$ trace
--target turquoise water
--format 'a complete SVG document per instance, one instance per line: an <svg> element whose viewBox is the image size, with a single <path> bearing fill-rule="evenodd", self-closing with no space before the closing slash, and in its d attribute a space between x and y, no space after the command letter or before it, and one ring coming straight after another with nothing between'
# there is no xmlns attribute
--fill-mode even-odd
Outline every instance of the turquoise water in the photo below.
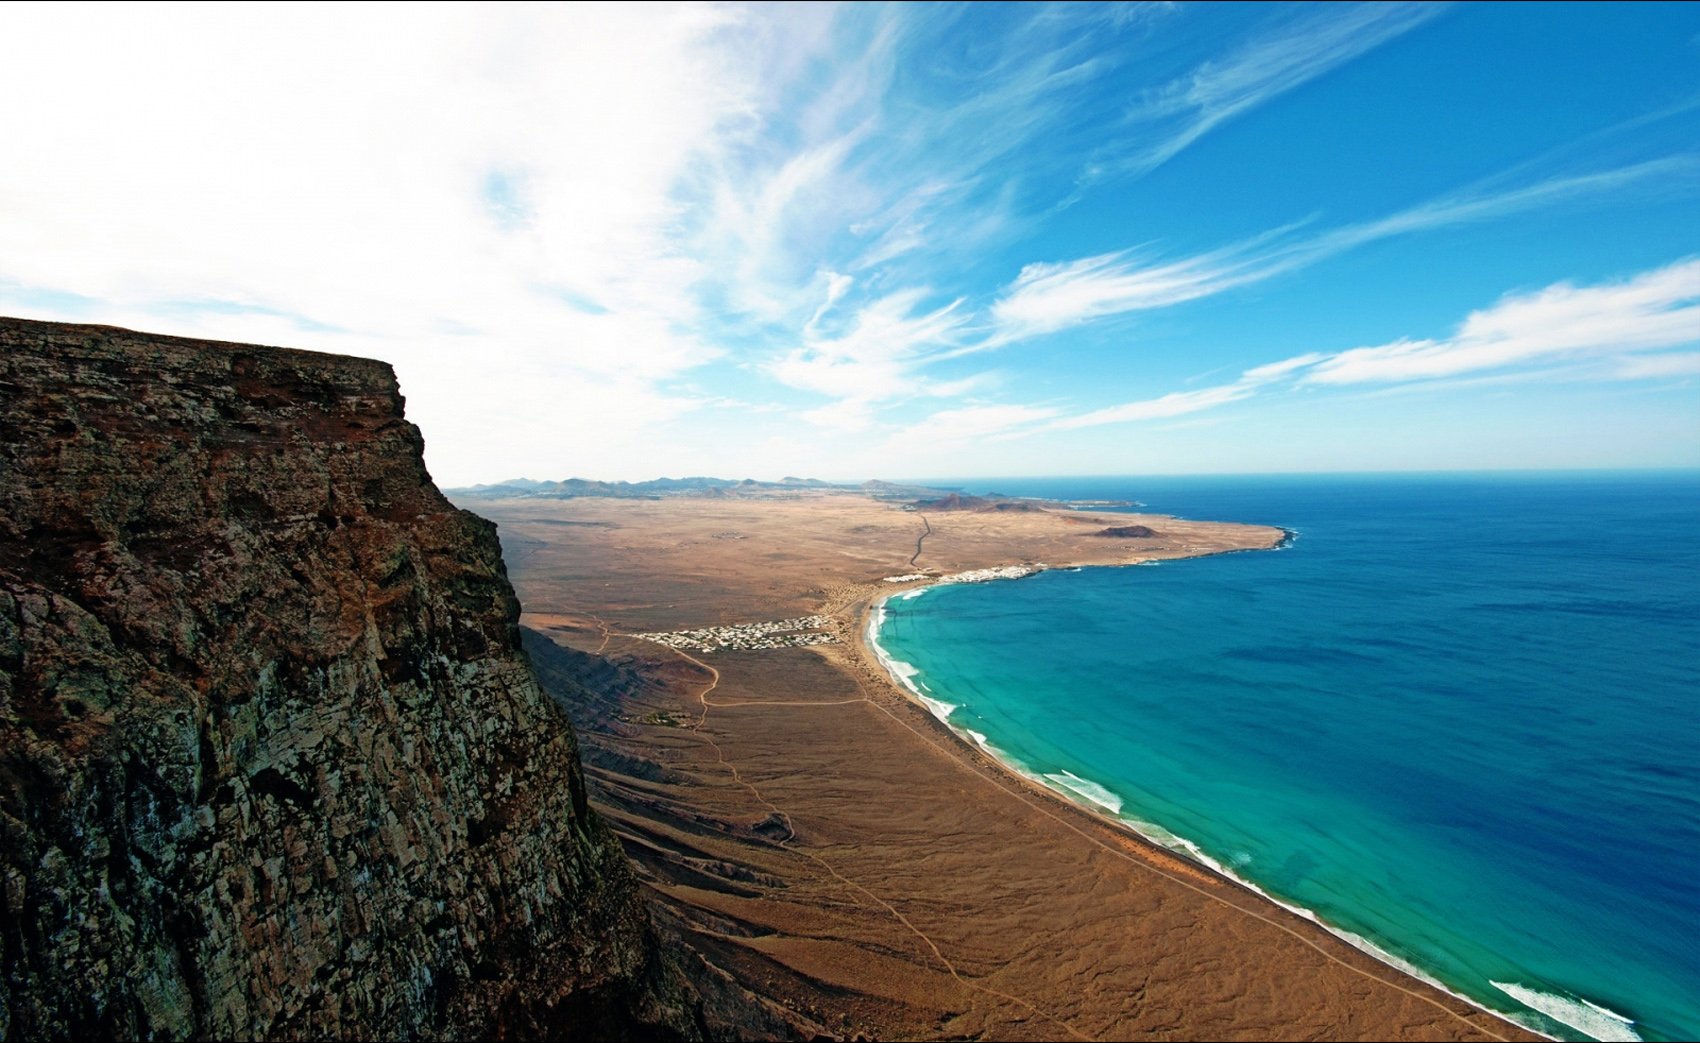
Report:
<svg viewBox="0 0 1700 1043"><path fill-rule="evenodd" d="M1283 478L1005 480L970 484L970 491L1059 497L1140 499L1153 512L1284 525L1300 535L1288 548L1139 567L1054 571L1018 581L940 586L887 604L877 641L949 715L1023 771L1197 852L1283 901L1304 908L1473 1000L1563 1039L1700 1037L1700 473L1657 474Z"/></svg>

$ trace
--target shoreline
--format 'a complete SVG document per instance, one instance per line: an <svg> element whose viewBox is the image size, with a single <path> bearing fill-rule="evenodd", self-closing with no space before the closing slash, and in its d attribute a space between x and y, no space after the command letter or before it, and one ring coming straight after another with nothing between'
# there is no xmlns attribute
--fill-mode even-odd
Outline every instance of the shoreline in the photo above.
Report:
<svg viewBox="0 0 1700 1043"><path fill-rule="evenodd" d="M1239 876L1203 852L1194 842L1159 825L1122 816L1120 807L1113 808L1076 789L1024 769L1015 758L970 729L951 723L948 716L961 706L925 695L912 679L920 671L889 654L878 642L878 633L885 620L885 602L912 598L935 588L967 582L1025 579L1047 571L1080 571L1086 568L1126 568L1240 553L1257 553L1288 549L1299 537L1299 531L1279 526L1281 540L1264 548L1238 548L1205 552L1182 558L1155 558L1111 564L1091 563L1055 566L1022 564L975 571L982 573L1014 572L1008 575L983 575L964 580L942 575L891 592L877 593L850 607L854 615L854 641L847 643L859 657L871 662L875 672L898 697L921 710L955 742L959 753L980 753L1005 776L1030 791L1056 801L1156 853L1183 861L1186 869L1206 874L1312 925L1394 973L1412 979L1495 1019L1550 1040L1560 1039L1541 1028L1527 1024L1516 1014L1498 1010L1461 992L1413 964L1385 950L1366 937L1329 923L1313 910L1281 900L1252 881ZM1579 1032L1587 1033L1557 1016L1541 1011L1542 1015ZM1154 830L1174 840L1174 845L1144 830ZM1077 781L1098 789L1097 783L1074 776ZM1162 871L1161 861L1148 859L1153 868ZM1530 994L1543 995L1540 991L1517 986Z"/></svg>
<svg viewBox="0 0 1700 1043"><path fill-rule="evenodd" d="M879 664L863 635L876 602L1025 561L1014 573L1138 563L1289 545L1296 534L1273 527L1138 514L1152 538L1094 538L1129 516L1069 512L928 512L929 521L861 496L820 495L719 500L509 502L479 505L497 517L529 624L539 642L617 658L601 666L543 655L579 686L591 798L630 846L658 908L707 962L848 1038L1140 1038L1155 1031L1190 1038L1539 1039L1536 1035L1401 972L1242 885L1015 771L932 714ZM835 640L801 649L737 651L699 661L625 635L734 625L824 614ZM1057 781L1090 790L1090 782L1058 774Z"/></svg>

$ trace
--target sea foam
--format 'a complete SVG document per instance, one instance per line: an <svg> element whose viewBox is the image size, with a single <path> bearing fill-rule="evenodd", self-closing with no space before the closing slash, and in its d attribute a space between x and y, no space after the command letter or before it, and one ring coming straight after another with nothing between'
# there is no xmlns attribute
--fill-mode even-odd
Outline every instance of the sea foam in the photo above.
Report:
<svg viewBox="0 0 1700 1043"><path fill-rule="evenodd" d="M1119 814L1123 805L1122 799L1113 792L1095 782L1079 777L1066 769L1058 773L1044 773L1044 778L1055 785L1115 814Z"/></svg>
<svg viewBox="0 0 1700 1043"><path fill-rule="evenodd" d="M939 721L948 723L948 717L958 706L931 697L917 679L920 670L911 664L891 656L878 641L879 630L887 618L883 599L874 608L869 621L866 637L868 646L882 667L929 710ZM896 596L903 599L921 591L916 591Z"/></svg>
<svg viewBox="0 0 1700 1043"><path fill-rule="evenodd" d="M1381 961L1547 1035L1571 1039L1696 1038L1690 896L1680 845L1700 770L1673 721L1693 718L1686 688L1697 647L1695 575L1700 481L1684 480L1612 480L1610 497L1568 478L1488 485L1470 479L1199 484L1196 515L1302 520L1279 536L1292 554L1247 556L1238 562L1169 562L1154 571L1095 569L1054 582L938 592L934 610L894 619L883 635L893 653L914 663L939 698L963 700L953 718L984 731L1005 757L1032 755L1026 778L1271 898ZM1598 854L1564 849L1523 867L1496 845L1549 815L1615 844L1633 835L1622 876L1646 882L1612 902L1594 901ZM1566 731L1537 709L1596 701L1612 708L1613 736L1637 737L1636 754L1554 774L1522 749L1585 749L1598 730ZM1127 801L1117 816L1062 783L1057 753ZM1634 553L1600 545L1592 515L1604 511L1638 536ZM1412 777L1423 778L1425 803L1472 807L1470 816L1409 816ZM1623 589L1647 592L1649 607L1631 617ZM1485 721L1484 737L1452 747L1456 731ZM1531 684L1502 686L1509 655ZM1282 751L1268 757L1270 722L1284 735ZM1136 820L1150 816L1197 841ZM1491 789L1502 777L1522 799ZM1288 654L1255 656L1265 643ZM892 603L895 618L915 603Z"/></svg>
<svg viewBox="0 0 1700 1043"><path fill-rule="evenodd" d="M1108 788L1063 769L1058 772L1034 772L1004 749L991 745L986 734L954 724L948 718L959 706L931 697L918 678L919 668L891 656L878 642L878 633L887 616L883 597L874 607L867 630L867 642L882 667L942 722L1017 774L1047 788L1063 790L1109 812L1127 828L1148 841L1189 858L1288 911L1314 923L1373 958L1402 971L1465 1003L1482 1006L1418 967L1360 935L1328 923L1310 909L1279 898L1210 855L1192 841L1161 826L1123 813L1124 800ZM1612 1012L1586 1004L1602 1016L1619 1019L1615 1035L1595 1035L1599 1040L1641 1040L1627 1027L1631 1022ZM1571 1001L1495 982L1502 990L1520 999L1514 988L1555 1005ZM1556 1020L1591 1035L1595 1034L1566 1018L1548 1013ZM1546 1013L1544 1008L1524 999L1525 1005ZM902 599L922 591L893 595L893 599ZM1525 1022L1497 1010L1499 1015ZM1601 1029L1610 1030L1610 1022Z"/></svg>
<svg viewBox="0 0 1700 1043"><path fill-rule="evenodd" d="M1633 1029L1634 1020L1583 999L1576 999L1542 992L1520 984L1492 981L1491 984L1526 1006L1593 1038L1608 1043L1638 1041L1642 1038Z"/></svg>

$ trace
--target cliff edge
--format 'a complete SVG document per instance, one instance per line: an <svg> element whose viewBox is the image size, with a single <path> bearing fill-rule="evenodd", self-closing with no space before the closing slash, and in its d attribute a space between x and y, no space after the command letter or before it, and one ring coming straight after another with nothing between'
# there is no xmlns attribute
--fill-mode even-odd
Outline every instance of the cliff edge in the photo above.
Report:
<svg viewBox="0 0 1700 1043"><path fill-rule="evenodd" d="M391 368L377 361L139 334L110 328L0 319L0 946L0 1038L504 1037L679 1038L703 1031L660 953L620 845L588 809L572 731L539 688L519 644L518 611L492 525L447 503L429 478Z"/></svg>

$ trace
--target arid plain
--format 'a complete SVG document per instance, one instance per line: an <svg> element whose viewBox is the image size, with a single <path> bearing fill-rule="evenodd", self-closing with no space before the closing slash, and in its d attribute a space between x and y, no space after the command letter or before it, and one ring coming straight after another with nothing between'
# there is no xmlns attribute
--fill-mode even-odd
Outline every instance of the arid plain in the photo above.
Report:
<svg viewBox="0 0 1700 1043"><path fill-rule="evenodd" d="M1312 923L1011 774L962 741L892 684L860 640L872 602L907 586L884 578L1018 565L1109 565L1276 546L1285 534L1273 528L1067 510L914 511L850 492L772 492L708 497L462 500L462 505L499 523L509 572L523 604L527 644L544 683L573 713L595 803L637 862L663 923L697 957L761 994L799 1032L851 1038L1118 1039L1291 1038L1476 1040L1536 1037L1369 958ZM814 616L833 643L706 653L635 636ZM1114 539L1100 531L1144 525L1155 535Z"/></svg>

